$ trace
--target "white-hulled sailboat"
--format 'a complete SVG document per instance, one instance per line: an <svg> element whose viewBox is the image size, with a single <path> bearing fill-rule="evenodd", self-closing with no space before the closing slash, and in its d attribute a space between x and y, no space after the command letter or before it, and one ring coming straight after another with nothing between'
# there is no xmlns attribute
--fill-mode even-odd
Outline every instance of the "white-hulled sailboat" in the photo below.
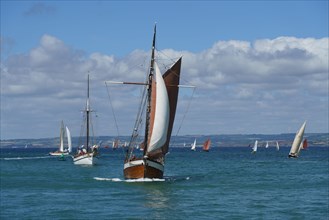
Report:
<svg viewBox="0 0 329 220"><path fill-rule="evenodd" d="M175 117L178 97L181 65L181 57L162 75L155 59L156 25L154 31L152 46L150 67L146 82L144 83L135 83L121 82L121 84L131 84L144 85L144 95L142 98L136 121L124 161L124 166L123 171L125 179L156 178L163 178L165 162L165 156L168 152L171 135ZM138 139L139 135L139 131L145 122L145 128L144 139L141 144ZM143 155L140 157L133 154L136 145L140 145L143 150ZM146 113L145 121L142 120L144 113Z"/></svg>
<svg viewBox="0 0 329 220"><path fill-rule="evenodd" d="M97 159L98 151L98 145L94 144L91 143L90 136L90 126L91 118L90 114L92 111L90 107L89 94L89 74L88 76L88 82L86 107L84 111L85 112L86 132L86 137L85 144L80 147L77 152L73 157L73 160L74 164L79 165L93 165L97 163L98 157Z"/></svg>
<svg viewBox="0 0 329 220"><path fill-rule="evenodd" d="M299 154L300 149L302 145L302 142L305 129L306 125L306 120L301 127L297 132L294 139L290 152L288 156L290 158L297 158Z"/></svg>
<svg viewBox="0 0 329 220"><path fill-rule="evenodd" d="M256 153L257 152L258 144L258 140L256 140L253 147L252 148L252 153Z"/></svg>
<svg viewBox="0 0 329 220"><path fill-rule="evenodd" d="M52 156L60 156L69 155L67 154L71 153L72 149L71 135L69 130L67 126L66 126L64 130L64 124L62 120L60 130L60 142L58 151L48 153ZM64 146L64 141L66 135L67 139L67 147Z"/></svg>
<svg viewBox="0 0 329 220"><path fill-rule="evenodd" d="M191 151L196 151L196 138L193 143L191 145Z"/></svg>

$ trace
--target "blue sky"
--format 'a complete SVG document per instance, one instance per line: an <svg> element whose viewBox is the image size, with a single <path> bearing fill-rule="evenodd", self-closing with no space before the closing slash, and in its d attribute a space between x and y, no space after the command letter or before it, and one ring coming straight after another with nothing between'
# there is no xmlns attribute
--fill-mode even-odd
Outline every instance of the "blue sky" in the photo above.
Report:
<svg viewBox="0 0 329 220"><path fill-rule="evenodd" d="M276 133L295 132L304 120L308 120L307 132L328 132L328 65L325 61L328 56L328 1L162 1L156 2L142 1L1 1L1 139L12 138L35 138L56 136L61 119L71 126L75 135L79 134L80 121L76 117L76 112L83 107L84 103L78 89L84 89L74 84L83 85L88 71L94 73L92 77L95 87L95 106L99 113L98 135L116 135L115 129L108 127L114 122L109 109L106 89L103 85L103 80L131 80L120 67L128 65L134 60L144 58L149 54L154 23L157 22L157 49L175 57L183 55L183 81L197 86L191 105L196 107L190 109L181 130L181 134L261 133ZM118 108L122 134L129 134L132 126L126 115L132 113L123 111ZM191 91L183 91L181 112L185 111ZM65 110L44 107L57 102L65 105ZM22 100L27 101L26 106L31 108L28 112L20 110ZM34 124L35 128L27 131L23 128ZM77 90L69 90L70 94L61 94L73 87ZM200 106L205 106L210 105L206 110ZM125 100L129 98L117 95Z"/></svg>

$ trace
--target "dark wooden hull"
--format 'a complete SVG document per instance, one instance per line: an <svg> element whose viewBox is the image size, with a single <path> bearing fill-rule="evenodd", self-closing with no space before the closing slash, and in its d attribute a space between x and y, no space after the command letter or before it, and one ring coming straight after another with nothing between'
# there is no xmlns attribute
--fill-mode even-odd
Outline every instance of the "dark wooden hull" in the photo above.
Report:
<svg viewBox="0 0 329 220"><path fill-rule="evenodd" d="M137 160L126 162L124 166L124 178L127 179L131 179L150 178L159 178L159 179L163 178L163 172L164 166L161 164L153 161L140 159L141 160Z"/></svg>

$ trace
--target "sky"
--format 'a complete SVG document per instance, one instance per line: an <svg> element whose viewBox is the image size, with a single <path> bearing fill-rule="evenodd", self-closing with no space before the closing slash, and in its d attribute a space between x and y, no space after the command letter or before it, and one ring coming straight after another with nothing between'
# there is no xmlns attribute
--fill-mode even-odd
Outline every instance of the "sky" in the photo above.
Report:
<svg viewBox="0 0 329 220"><path fill-rule="evenodd" d="M90 96L94 119L93 123L95 135L130 135L135 121L141 88L137 86L105 85L106 80L144 82L149 63L154 23L157 27L156 48L161 70L165 72L170 60L182 57L181 83L196 86L195 89L181 88L173 135L248 134L268 134L295 133L306 119L306 133L329 132L328 125L328 51L329 47L328 28L328 1L7 1L1 0L1 140L12 139L58 137L61 120L70 128L72 136L79 136L82 123L81 110L85 108L87 75L90 74Z"/></svg>

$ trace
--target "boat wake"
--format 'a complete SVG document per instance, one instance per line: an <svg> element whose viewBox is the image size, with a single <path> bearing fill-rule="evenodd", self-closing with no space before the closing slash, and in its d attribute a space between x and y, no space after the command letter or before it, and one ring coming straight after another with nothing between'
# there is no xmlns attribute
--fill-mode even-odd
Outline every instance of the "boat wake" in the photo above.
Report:
<svg viewBox="0 0 329 220"><path fill-rule="evenodd" d="M145 178L135 179L131 179L125 180L127 179L114 178L110 178L94 177L95 180L100 181L120 182L136 183L145 182L171 182L179 180L188 180L191 178L189 177L166 177L162 179L156 178Z"/></svg>
<svg viewBox="0 0 329 220"><path fill-rule="evenodd" d="M26 160L39 159L54 158L51 156L39 156L37 157L19 157L5 158L1 158L1 160Z"/></svg>

